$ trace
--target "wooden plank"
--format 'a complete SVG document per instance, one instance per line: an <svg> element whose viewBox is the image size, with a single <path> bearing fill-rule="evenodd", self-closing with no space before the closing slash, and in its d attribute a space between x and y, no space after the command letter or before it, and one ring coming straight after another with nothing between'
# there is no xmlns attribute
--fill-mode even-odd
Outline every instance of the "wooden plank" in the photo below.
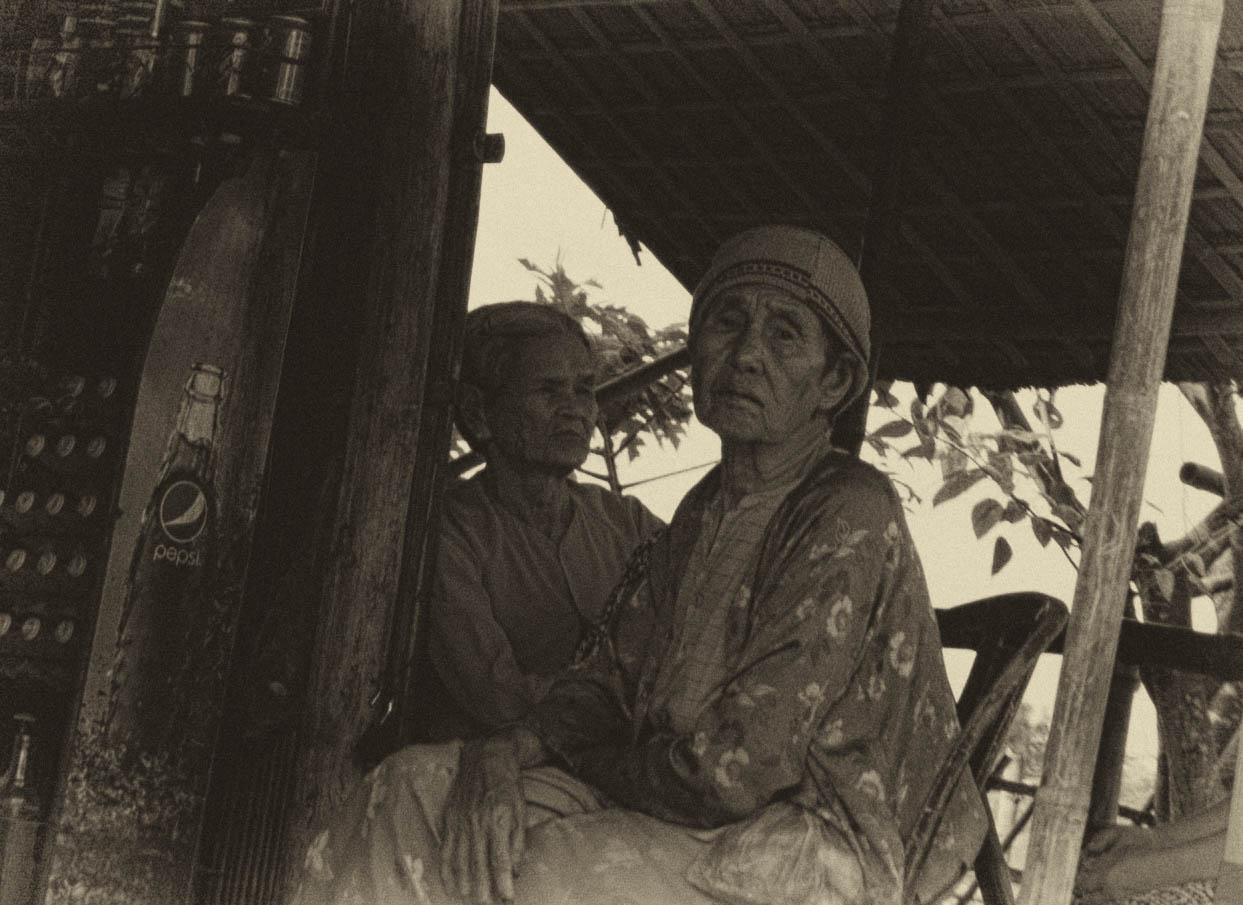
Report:
<svg viewBox="0 0 1243 905"><path fill-rule="evenodd" d="M371 722L370 698L379 690L408 544L409 506L424 429L426 373L450 205L453 170L474 148L454 146L455 102L461 70L460 36L464 18L487 0L361 0L352 7L350 69L342 81L341 104L357 104L338 178L360 178L362 187L355 205L365 206L364 286L343 302L361 309L360 355L354 379L342 476L329 548L323 552L315 643L307 692L308 711L286 844L290 864L301 864L312 835L358 777L351 751Z"/></svg>
<svg viewBox="0 0 1243 905"><path fill-rule="evenodd" d="M52 821L56 829L48 855L48 903L70 902L83 887L101 900L159 905L189 901L195 854L251 546L290 314L296 289L315 160L311 153L261 152L245 177L226 180L201 212L183 246L144 361L83 700L69 756L74 781L63 787ZM194 538L177 537L165 518L171 491L157 499L174 444L188 376L202 363L219 375L211 441L214 467L196 475L207 508ZM164 535L185 543L185 576L155 577Z"/></svg>
<svg viewBox="0 0 1243 905"><path fill-rule="evenodd" d="M445 482L452 473L447 464L452 437L452 414L457 384L478 221L483 163L482 152L493 66L498 10L496 0L467 4L463 9L452 143L458 151L450 178L449 209L454 215L446 222L432 328L435 341L429 351L421 436L409 504L406 547L397 599L397 614L390 641L388 673L397 698L395 732L398 744L408 740L414 732L411 703L417 694L418 665L423 651L422 622L434 575L437 527Z"/></svg>
<svg viewBox="0 0 1243 905"><path fill-rule="evenodd" d="M1193 184L1223 8L1222 0L1165 0L1154 81L1120 295L1118 319L1104 405L1096 480L1084 531L1084 547L1041 783L1019 905L1066 905L1070 900L1086 821L1089 796L1132 561L1142 489L1170 327Z"/></svg>

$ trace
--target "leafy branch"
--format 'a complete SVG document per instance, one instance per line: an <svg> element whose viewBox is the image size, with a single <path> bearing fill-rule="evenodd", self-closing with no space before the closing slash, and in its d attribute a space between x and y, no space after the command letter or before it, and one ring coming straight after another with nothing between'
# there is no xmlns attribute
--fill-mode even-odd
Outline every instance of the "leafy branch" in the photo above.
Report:
<svg viewBox="0 0 1243 905"><path fill-rule="evenodd" d="M988 478L1003 494L1004 502L992 496L975 502L970 515L976 539L982 539L1000 524L1027 521L1041 547L1055 541L1072 567L1077 567L1069 549L1082 543L1080 532L1084 507L1063 477L1060 458L1079 467L1079 459L1056 449L1051 430L1062 423L1051 393L1038 397L1034 413L1046 430L1040 433L1005 409L1018 407L1012 394L1001 394L999 401L989 399L1003 427L998 431L971 431L974 401L968 391L948 386L932 406L919 397L912 401L908 415L897 410L900 404L887 385L878 388L878 402L896 416L867 435L864 440L884 459L894 453L906 462L919 458L941 463L944 480L932 498L933 507L954 499ZM1053 517L1041 515L1016 487L1016 475L1031 481L1046 501ZM999 572L1011 559L1014 552L1005 536L998 536L994 543L992 574ZM914 446L898 450L895 441L913 435L919 440Z"/></svg>

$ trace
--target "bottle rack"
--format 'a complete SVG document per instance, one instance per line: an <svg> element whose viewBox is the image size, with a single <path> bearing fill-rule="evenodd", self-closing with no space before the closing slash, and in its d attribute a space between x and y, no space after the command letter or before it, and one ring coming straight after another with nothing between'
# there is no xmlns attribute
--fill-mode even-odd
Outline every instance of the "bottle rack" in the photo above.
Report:
<svg viewBox="0 0 1243 905"><path fill-rule="evenodd" d="M46 4L4 32L0 16L0 151L15 153L77 152L146 154L174 149L190 137L226 133L267 138L285 147L309 147L323 129L314 104L318 89L315 55L325 40L323 10L300 3L252 3L216 9L209 3L157 3L153 0L107 0Z"/></svg>
<svg viewBox="0 0 1243 905"><path fill-rule="evenodd" d="M84 644L89 644L93 599L106 551L108 512L115 490L123 408L118 402L118 379L108 374L83 375L67 374L51 379L43 392L30 398L17 420L15 455L3 487L0 503L0 672L33 679L51 693L71 692Z"/></svg>

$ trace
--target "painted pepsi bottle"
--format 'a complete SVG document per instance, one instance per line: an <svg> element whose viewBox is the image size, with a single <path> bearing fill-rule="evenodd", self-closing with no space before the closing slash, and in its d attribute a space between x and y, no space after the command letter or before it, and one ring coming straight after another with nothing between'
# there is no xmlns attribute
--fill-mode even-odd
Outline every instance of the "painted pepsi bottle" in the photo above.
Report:
<svg viewBox="0 0 1243 905"><path fill-rule="evenodd" d="M209 619L216 508L213 480L216 426L223 388L223 372L213 365L195 364L186 385L153 495L143 515L141 534L132 560L114 660L108 723L112 739L126 743L133 753L172 751L186 728L185 702L194 677L188 674L196 661L195 646L205 643L204 630Z"/></svg>

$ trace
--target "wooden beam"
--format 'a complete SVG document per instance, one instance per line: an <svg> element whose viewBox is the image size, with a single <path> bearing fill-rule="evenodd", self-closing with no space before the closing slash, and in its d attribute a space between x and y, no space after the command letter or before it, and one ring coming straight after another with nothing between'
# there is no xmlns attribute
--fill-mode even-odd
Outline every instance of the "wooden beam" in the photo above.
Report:
<svg viewBox="0 0 1243 905"><path fill-rule="evenodd" d="M556 122L555 128L545 128L538 122L531 123L541 134L562 145L563 157L578 177L602 199L629 199L630 209L645 207L643 201L632 180L615 165L601 166L590 172L586 171L579 162L590 161L599 149L590 130L585 128L579 116L554 110L545 118ZM670 229L664 218L644 225L643 240L677 276L685 281L670 263L678 258L697 261L706 257L686 245L681 233ZM539 93L540 89L526 68L511 56L496 58L496 83L503 93L512 87L519 95L529 97ZM680 219L696 216L688 211L678 211L676 217Z"/></svg>
<svg viewBox="0 0 1243 905"><path fill-rule="evenodd" d="M1084 546L1041 784L1038 793L1020 905L1067 905L1071 899L1110 679L1133 558L1138 515L1170 325L1193 184L1224 0L1165 0L1152 93L1119 302L1120 309L1105 399L1093 496L1084 529Z"/></svg>
<svg viewBox="0 0 1243 905"><path fill-rule="evenodd" d="M545 52L548 58L562 73L588 100L597 116L606 123L630 150L631 154L646 164L648 169L659 179L669 194L668 198L690 214L697 222L698 227L716 243L726 238L715 234L715 227L699 209L693 200L681 187L677 179L671 176L653 159L648 155L641 142L634 137L626 124L613 114L609 107L590 86L590 82L560 53L558 49L542 31L533 17L519 12L515 17L527 33ZM625 69L631 68L620 59L617 64ZM603 40L603 36L598 34L598 40Z"/></svg>
<svg viewBox="0 0 1243 905"><path fill-rule="evenodd" d="M353 207L361 212L358 286L340 303L360 310L360 353L354 376L343 468L330 540L321 557L316 635L306 698L308 710L285 846L291 864L301 864L313 830L334 809L357 776L351 750L371 721L370 698L379 688L409 543L409 503L425 433L426 375L437 297L451 268L441 266L452 219L463 213L450 207L454 171L475 149L455 144L455 103L464 57L474 59L476 48L461 48L462 24L494 0L359 0L351 7L349 67L335 101L343 147L331 177L358 185ZM330 255L338 238L327 229L319 253ZM348 267L350 263L337 250L333 266Z"/></svg>
<svg viewBox="0 0 1243 905"><path fill-rule="evenodd" d="M741 135L745 137L758 156L772 171L808 216L823 215L823 208L807 192L805 186L789 172L746 118L739 114L737 105L716 85L700 73L680 43L651 12L645 9L635 9L634 14L655 37L664 51L670 53L682 68L697 84L706 97L710 98L715 108L721 110Z"/></svg>
<svg viewBox="0 0 1243 905"><path fill-rule="evenodd" d="M912 125L917 115L915 104L919 86L922 81L932 4L931 0L902 0L890 57L884 120L879 131L880 145L876 152L876 167L870 182L872 188L867 219L860 244L857 260L861 279L874 300L881 284L890 283L899 236L902 231L903 178L909 167ZM857 456L861 450L867 430L867 420L882 344L874 329L870 338L871 354L868 388L839 415L833 430L835 444ZM787 20L793 16L782 0L769 0L781 5L789 28L797 27Z"/></svg>
<svg viewBox="0 0 1243 905"><path fill-rule="evenodd" d="M454 213L446 221L431 330L435 340L429 349L420 438L408 507L406 541L393 626L389 641L386 682L396 698L394 736L400 744L414 735L412 700L422 691L416 685L423 651L422 625L435 567L437 527L444 486L450 475L446 463L452 440L453 415L479 214L486 119L493 68L498 13L496 0L487 0L463 5L454 106L452 146L455 150L450 178L448 210Z"/></svg>

